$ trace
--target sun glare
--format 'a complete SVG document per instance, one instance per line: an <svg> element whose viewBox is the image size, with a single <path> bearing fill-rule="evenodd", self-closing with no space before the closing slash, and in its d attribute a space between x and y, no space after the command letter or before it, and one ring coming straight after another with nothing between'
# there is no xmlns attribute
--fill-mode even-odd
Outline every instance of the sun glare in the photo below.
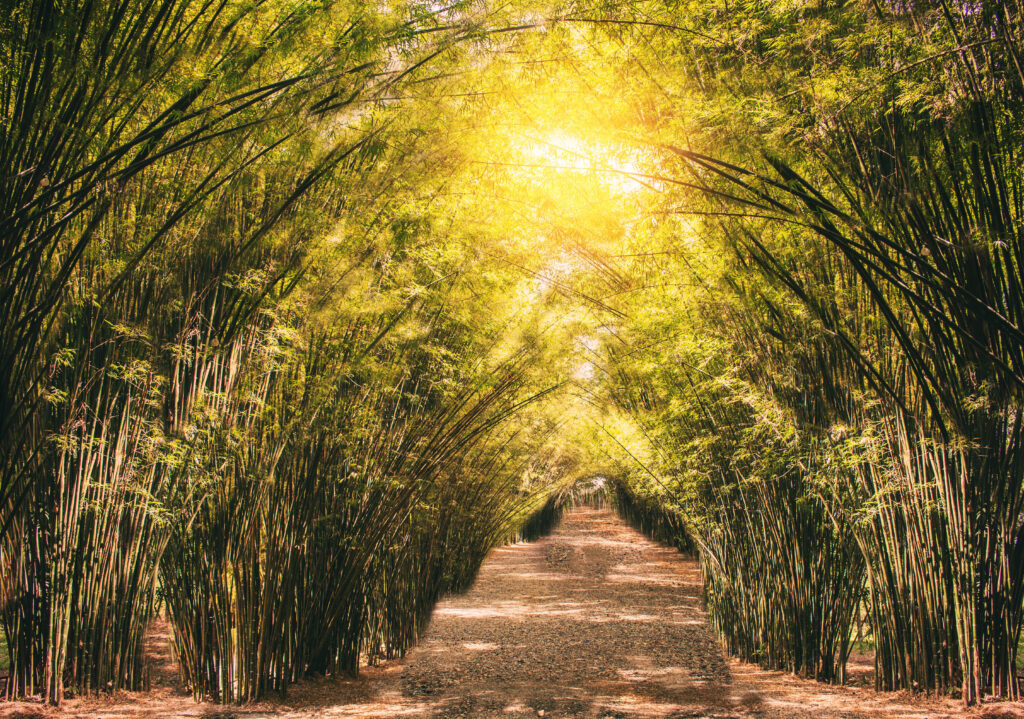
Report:
<svg viewBox="0 0 1024 719"><path fill-rule="evenodd" d="M635 151L626 151L598 141L586 141L577 136L560 131L553 131L541 136L528 138L521 145L523 157L529 165L559 172L576 173L596 180L617 194L631 194L644 189L658 189L644 173L640 165L640 155Z"/></svg>

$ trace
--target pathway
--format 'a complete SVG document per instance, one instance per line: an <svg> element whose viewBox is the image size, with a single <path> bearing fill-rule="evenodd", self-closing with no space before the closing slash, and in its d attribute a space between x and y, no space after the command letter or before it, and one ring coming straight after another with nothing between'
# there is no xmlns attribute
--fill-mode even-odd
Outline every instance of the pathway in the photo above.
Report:
<svg viewBox="0 0 1024 719"><path fill-rule="evenodd" d="M502 717L582 717L597 719L654 717L727 719L828 717L837 718L964 716L955 701L876 693L866 688L832 687L726 660L701 608L699 575L695 561L647 540L606 510L580 509L568 513L554 534L536 542L497 549L488 557L471 591L439 603L422 642L405 660L366 670L359 680L310 683L292 689L286 703L268 703L236 709L196 704L170 689L69 702L70 716L115 718L184 716L224 719L263 717L286 719ZM976 708L971 716L1024 716L1020 704Z"/></svg>

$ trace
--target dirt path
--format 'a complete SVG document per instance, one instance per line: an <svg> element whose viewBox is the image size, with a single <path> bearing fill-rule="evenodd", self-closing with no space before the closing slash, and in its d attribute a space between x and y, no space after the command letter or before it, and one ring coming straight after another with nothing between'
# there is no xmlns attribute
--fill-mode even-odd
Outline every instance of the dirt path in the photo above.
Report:
<svg viewBox="0 0 1024 719"><path fill-rule="evenodd" d="M569 513L554 534L537 542L498 549L490 555L471 591L440 603L422 643L403 661L367 670L359 680L312 683L293 689L285 703L267 703L238 710L193 703L171 689L70 702L68 715L87 717L273 717L307 719L343 717L584 717L606 719L622 717L705 717L716 719L831 717L837 718L963 716L955 702L876 693L868 689L826 686L727 660L709 628L700 601L700 586L696 563L647 540L606 511L583 509ZM1000 704L972 711L973 716L1024 716L1021 705Z"/></svg>

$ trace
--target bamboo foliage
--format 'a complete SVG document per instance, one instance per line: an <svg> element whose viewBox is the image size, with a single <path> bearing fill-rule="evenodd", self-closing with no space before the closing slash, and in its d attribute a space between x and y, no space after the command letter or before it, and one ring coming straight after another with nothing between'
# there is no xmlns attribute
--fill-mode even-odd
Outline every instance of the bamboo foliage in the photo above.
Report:
<svg viewBox="0 0 1024 719"><path fill-rule="evenodd" d="M1017 409L994 398L1016 394L1016 344L1001 337L1018 331L1005 318L1018 312L999 308L1015 294L1016 274L988 274L1006 266L998 256L985 265L986 279L976 275L983 265L950 257L957 244L914 257L913 270L890 248L914 245L896 244L904 226L888 220L889 231L853 229L860 245L848 244L847 236L828 220L827 201L814 199L802 188L792 192L819 214L815 227L849 259L852 271L864 282L892 330L891 341L905 357L905 362L880 367L866 359L869 355L825 307L829 302L810 295L791 269L779 265L763 245L753 250L759 262L804 297L830 330L838 332L896 418L881 425L889 457L889 473L903 490L892 507L902 517L884 530L890 552L898 551L904 532L911 532L926 547L936 547L939 555L929 560L922 556L915 571L902 567L921 587L909 593L929 606L930 618L911 622L898 634L906 637L897 657L880 653L883 675L899 685L947 686L962 676L963 694L970 702L984 691L1014 695L1012 660L1020 627L1014 603L1020 489ZM918 237L957 236L952 225L937 226L946 213L939 200L930 210L938 214L930 224L925 211L913 205L906 211L907 234ZM891 480L874 467L859 476L866 497L885 495ZM940 292L928 277L934 272L955 288ZM933 484L935 494L917 498L919 484ZM897 593L891 576L875 592ZM959 646L953 669L943 648ZM783 178L801 182L792 171L778 164ZM935 163L930 151L918 145L924 163ZM936 519L928 519L936 502L942 511ZM978 154L974 173L986 171ZM1006 191L988 199L1012 197L1007 185ZM942 270L931 264L930 256L943 262ZM930 629L910 629L923 620ZM909 659L922 651L928 658ZM954 356L962 358L955 364L945 358Z"/></svg>
<svg viewBox="0 0 1024 719"><path fill-rule="evenodd" d="M18 0L0 21L0 491L0 621L11 650L10 697L144 686L143 648L150 619L165 612L184 680L197 698L249 702L310 675L339 674L400 655L417 640L436 600L468 586L491 547L546 532L573 501L608 501L644 533L699 555L711 621L731 652L766 666L842 683L855 626L868 616L880 688L958 689L969 704L988 694L1017 697L1016 650L1024 620L1024 461L1020 105L1024 92L1021 3L744 3L723 14L714 4L686 4L693 28L677 24L679 7L649 0L556 17L529 42L512 37L535 24L529 8L508 28L490 6L231 0ZM570 148L574 166L523 179L541 142L489 149L475 125L497 122L502 143L527 103L463 83L536 79L556 64L519 61L538 49L577 49L592 25L593 78L623 82L622 107L605 97L599 114L647 133L621 166ZM574 411L538 409L572 377ZM579 119L559 101L563 87L535 105L553 104L567 133ZM497 223L496 196L514 197L516 211ZM570 488L576 478L609 477L592 492ZM590 184L589 172L646 188ZM604 60L628 46L630 69ZM592 411L594 436L572 431ZM492 56L517 66L488 74ZM680 144L715 145L716 158Z"/></svg>
<svg viewBox="0 0 1024 719"><path fill-rule="evenodd" d="M26 431L44 398L40 385L59 325L58 310L81 262L109 216L130 212L142 219L122 277L112 278L115 285L209 195L254 160L243 153L226 153L198 173L150 172L173 158L189 163L206 144L241 147L262 125L268 134L259 138L270 148L290 133L288 128L269 129L270 121L297 107L291 98L304 95L302 102L325 102L348 89L346 82L328 82L318 98L308 95L316 74L336 71L336 64L282 77L265 85L248 81L281 60L280 50L306 32L314 15L281 13L280 22L258 20L251 10L191 2L55 4L43 1L18 3L4 26L3 96L5 125L0 173L5 183L3 217L3 300L10 315L2 339L5 461L1 528L6 531L26 497L39 449L36 433ZM178 203L157 208L155 193L135 207L125 200L138 188L154 189L153 182L176 184Z"/></svg>
<svg viewBox="0 0 1024 719"><path fill-rule="evenodd" d="M519 476L499 464L501 446L473 459L473 478L460 479L459 463L483 439L485 429L510 411L506 400L521 385L514 367L505 368L490 389L470 389L443 400L400 371L390 385L381 378L359 384L340 359L352 352L326 337L314 340L303 365L276 369L266 414L256 419L240 449L185 522L173 529L161 566L162 584L175 634L177 654L194 693L224 702L245 701L284 687L307 673L354 672L363 657L394 657L413 643L433 604L442 593L465 586L488 549L504 539L517 520L507 512L522 501L508 484ZM323 386L323 378L334 376L336 384ZM260 385L261 398L270 385Z"/></svg>
<svg viewBox="0 0 1024 719"><path fill-rule="evenodd" d="M49 419L59 430L58 451L39 454L38 464L55 478L50 488L38 481L34 509L52 503L60 523L48 528L46 515L35 516L29 524L60 541L24 566L20 593L25 597L42 592L40 609L29 609L29 601L14 606L9 633L28 644L41 638L51 655L40 663L47 694L59 693L64 676L85 689L137 683L140 642L153 599L156 564L164 543L159 533L168 493L192 479L179 471L192 458L202 456L202 438L189 433L198 412L230 413L238 406L234 391L245 371L260 322L261 299L279 280L256 273L246 286L231 276L254 259L252 253L218 241L215 223L227 213L236 221L251 221L231 203L235 193L251 192L251 184L237 181L226 185L197 232L213 240L168 278L159 263L139 264L131 280L116 278L104 305L97 305L83 279L81 299L65 323L67 329L49 388ZM15 643L13 659L27 662L15 675L11 690L29 692L38 681L39 661ZM71 640L85 652L64 671L63 647ZM98 286L104 286L106 267L94 265L89 254L83 259ZM296 261L291 253L273 260L265 243L257 251L283 269ZM66 588L70 595L46 597L45 586ZM97 653L106 650L124 664L106 664ZM71 597L86 597L89 604L73 608ZM183 290L188 304L168 299ZM105 523L93 528L89 509ZM77 617L85 626L72 629L69 617ZM117 632L117 640L102 633Z"/></svg>
<svg viewBox="0 0 1024 719"><path fill-rule="evenodd" d="M738 207L747 221L725 220L721 228L738 257L800 306L810 319L760 333L757 379L775 387L800 386L807 375L765 357L795 350L830 358L816 364L825 389L816 412L808 416L805 403L775 392L796 414L795 429L820 435L846 467L830 490L833 515L848 518L866 564L880 687L943 689L958 685L968 704L987 694L1016 697L1015 657L1020 628L1021 447L1019 434L1020 342L1019 133L1006 119L1017 104L1024 79L1007 59L1019 56L1019 34L991 33L1019 21L1018 14L992 16L985 11L956 28L960 42L980 35L985 41L943 59L962 80L951 86L942 117L889 104L867 118L838 117L826 128L827 136L802 167L772 156L762 174L679 148L669 149L690 168L691 186L720 208ZM789 313L762 291L749 306L768 303L769 319ZM802 254L790 251L794 240L805 244ZM998 84L980 81L999 74Z"/></svg>
<svg viewBox="0 0 1024 719"><path fill-rule="evenodd" d="M638 487L632 486L626 481L615 481L612 487L611 501L617 513L639 531L655 540L671 545L684 552L693 553L695 549L693 541L688 534L686 517L679 510L667 505L656 496L646 496L640 492Z"/></svg>
<svg viewBox="0 0 1024 719"><path fill-rule="evenodd" d="M675 455L664 449L655 469L665 478L642 477L635 470L622 472L615 482L616 507L650 537L699 554L709 617L731 653L768 668L791 671L823 681L844 682L855 614L861 606L864 566L852 526L836 514L828 493L830 448L806 436L790 434L788 427L794 420L773 397L734 376L692 372L685 361L657 383L644 389L649 410L639 415L641 422L656 419L657 435L645 435L660 446L685 448ZM685 413L672 412L661 398L663 392L692 400ZM821 385L806 385L799 406L812 407ZM637 402L621 402L623 409L637 416ZM620 384L618 397L626 397L633 382ZM625 367L620 375L628 379L632 373Z"/></svg>
<svg viewBox="0 0 1024 719"><path fill-rule="evenodd" d="M408 390L398 355L392 379L368 376L363 393L341 391L353 381L330 352L294 342L292 332L315 332L315 322L282 322L282 314L314 262L326 261L320 244L333 222L360 202L379 203L388 183L365 182L380 155L372 113L346 128L335 121L359 102L371 103L467 32L461 24L415 44L416 23L370 18L378 10L343 3L247 5L169 0L157 3L54 3L28 0L2 22L0 180L4 185L0 225L0 294L8 313L0 334L0 617L11 648L10 696L38 693L59 704L66 686L83 692L141 685L143 634L159 602L171 612L179 655L195 692L228 700L255 697L302 674L359 662L358 640L339 658L331 641L362 632L363 617L345 615L344 588L365 570L386 532L404 521L409 503L461 442L487 434L502 415L487 409L523 388L512 369L474 405L468 395L445 410L405 409L387 403L388 393ZM342 346L369 356L391 327L364 322ZM297 593L295 576L329 570L342 582L336 596L324 597L312 579ZM326 458L294 437L304 432L334 444ZM337 524L309 515L309 502L324 500ZM275 551L270 590L259 574L265 551ZM330 601L320 615L300 616L295 604ZM316 551L302 562L286 549L307 540ZM275 526L268 511L293 512L296 523ZM291 634L272 633L280 609ZM364 553L338 551L366 538ZM303 521L324 524L307 539ZM339 626L325 633L315 623L325 618ZM297 451L313 464L305 469L291 458ZM372 412L391 412L383 426Z"/></svg>

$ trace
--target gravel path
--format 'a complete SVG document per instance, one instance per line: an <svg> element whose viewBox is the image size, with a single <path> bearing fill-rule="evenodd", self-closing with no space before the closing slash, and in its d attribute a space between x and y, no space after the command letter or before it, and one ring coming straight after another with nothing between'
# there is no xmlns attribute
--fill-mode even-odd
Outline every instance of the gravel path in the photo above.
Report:
<svg viewBox="0 0 1024 719"><path fill-rule="evenodd" d="M864 688L832 687L726 659L702 608L699 570L695 561L643 537L607 510L579 509L567 514L554 534L536 542L497 549L488 557L471 591L440 603L424 638L401 666L369 680L377 689L372 701L350 707L350 716L479 717L583 717L599 719L652 717L725 719L830 717L837 718L962 716L956 702L878 693ZM982 708L971 714L1021 717L1020 707L999 706L995 713Z"/></svg>
<svg viewBox="0 0 1024 719"><path fill-rule="evenodd" d="M150 692L70 701L65 716L114 718L167 717L318 719L388 717L443 718L466 717L533 717L746 719L900 717L1024 717L1023 705L993 704L965 713L953 700L878 693L865 688L832 687L725 659L702 610L697 563L673 550L648 541L606 510L578 509L567 514L554 534L537 542L496 549L488 558L470 592L440 602L422 641L404 660L366 669L358 680L309 682L290 690L287 700L235 709L195 703L167 686ZM0 705L0 715L15 716L20 705Z"/></svg>
<svg viewBox="0 0 1024 719"><path fill-rule="evenodd" d="M401 682L405 695L428 701L441 716L585 716L619 716L636 704L674 704L695 699L710 686L730 681L730 673L719 646L705 623L694 564L680 561L678 552L645 541L606 511L579 510L566 516L556 534L538 542L495 550L470 592L439 605L423 643L410 654ZM631 697L627 708L619 697Z"/></svg>

